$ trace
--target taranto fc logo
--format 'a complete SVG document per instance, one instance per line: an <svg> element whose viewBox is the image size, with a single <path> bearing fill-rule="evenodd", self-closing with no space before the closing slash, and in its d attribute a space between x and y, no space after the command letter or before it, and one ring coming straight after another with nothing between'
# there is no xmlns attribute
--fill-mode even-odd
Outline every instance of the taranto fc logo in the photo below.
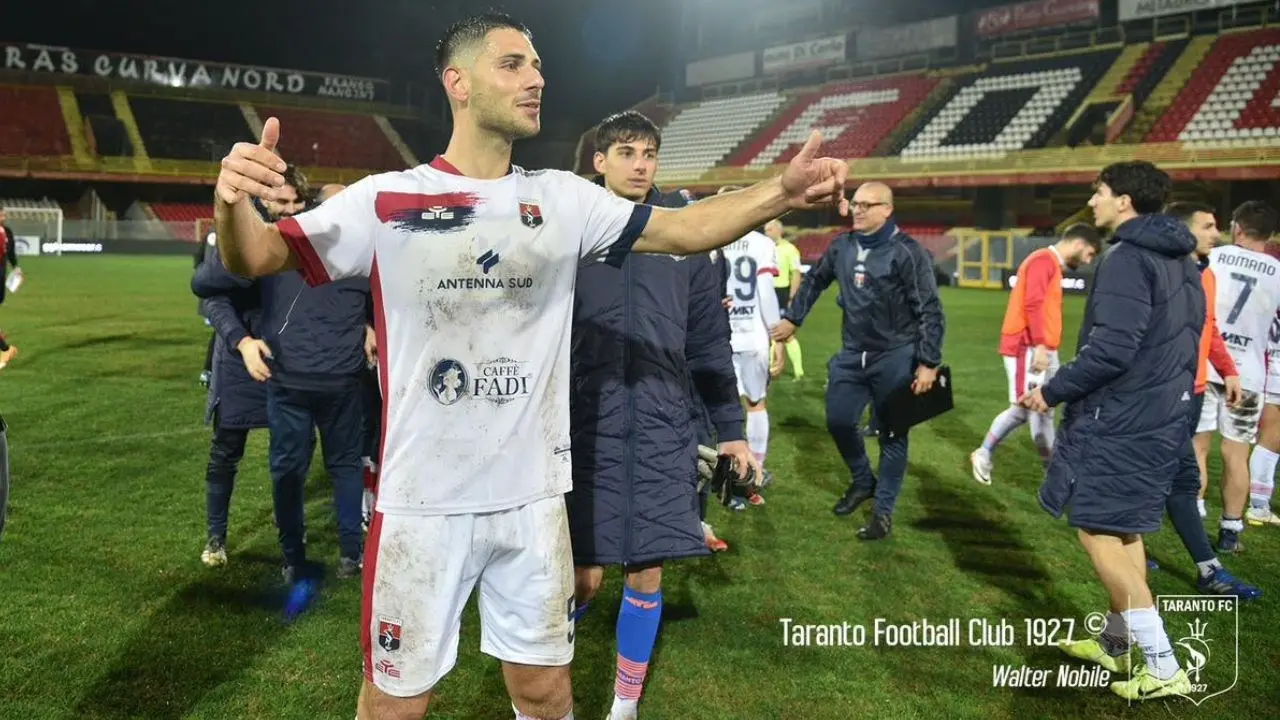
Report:
<svg viewBox="0 0 1280 720"><path fill-rule="evenodd" d="M536 202L530 201L520 201L520 214L522 223L529 228L539 228L543 223L543 219L540 207Z"/></svg>
<svg viewBox="0 0 1280 720"><path fill-rule="evenodd" d="M1197 706L1234 688L1237 684L1239 667L1238 614L1239 598L1234 596L1221 597L1165 595L1156 597L1156 606L1168 632L1180 664L1190 680L1191 691L1184 696Z"/></svg>

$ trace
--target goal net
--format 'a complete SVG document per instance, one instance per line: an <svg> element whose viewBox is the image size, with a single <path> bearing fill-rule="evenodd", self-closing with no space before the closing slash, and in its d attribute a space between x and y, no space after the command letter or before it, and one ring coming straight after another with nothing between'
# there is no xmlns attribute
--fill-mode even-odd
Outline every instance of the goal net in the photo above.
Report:
<svg viewBox="0 0 1280 720"><path fill-rule="evenodd" d="M15 237L16 248L19 255L54 254L62 256L63 246L64 213L60 208L38 207L5 206L6 222L10 227Z"/></svg>

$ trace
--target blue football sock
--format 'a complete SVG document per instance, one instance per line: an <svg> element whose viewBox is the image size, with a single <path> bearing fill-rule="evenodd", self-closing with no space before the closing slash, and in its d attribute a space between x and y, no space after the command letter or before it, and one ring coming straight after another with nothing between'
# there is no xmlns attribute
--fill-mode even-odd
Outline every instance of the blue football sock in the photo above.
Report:
<svg viewBox="0 0 1280 720"><path fill-rule="evenodd" d="M616 635L618 652L615 691L616 696L625 700L638 700L641 694L648 667L660 625L662 605L662 593L641 593L626 586L616 629Z"/></svg>

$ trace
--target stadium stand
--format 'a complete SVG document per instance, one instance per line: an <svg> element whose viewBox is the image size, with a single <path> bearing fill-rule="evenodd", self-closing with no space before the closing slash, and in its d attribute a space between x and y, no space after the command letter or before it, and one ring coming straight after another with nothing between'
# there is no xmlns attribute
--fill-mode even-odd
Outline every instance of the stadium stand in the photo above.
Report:
<svg viewBox="0 0 1280 720"><path fill-rule="evenodd" d="M58 95L54 87L43 86L16 86L0 85L0 107L4 113L3 122L0 122L0 155L29 156L59 156L71 154L71 147Z"/></svg>
<svg viewBox="0 0 1280 720"><path fill-rule="evenodd" d="M761 133L736 153L727 164L758 168L789 162L815 128L823 131L824 151L848 158L868 156L885 137L917 106L921 104L938 83L936 78L920 74L831 84L799 99Z"/></svg>
<svg viewBox="0 0 1280 720"><path fill-rule="evenodd" d="M1159 119L1146 139L1150 142L1186 141L1203 144L1280 144L1280 26L1247 32L1224 34L1217 40L1197 70L1178 94L1170 109Z"/></svg>
<svg viewBox="0 0 1280 720"><path fill-rule="evenodd" d="M441 143L439 138L432 134L430 130L419 120L399 118L388 118L389 122L420 163L428 162L436 155L444 152L446 143Z"/></svg>
<svg viewBox="0 0 1280 720"><path fill-rule="evenodd" d="M213 215L212 205L195 203L151 203L150 206L157 219L167 223L192 223L202 219L211 219Z"/></svg>
<svg viewBox="0 0 1280 720"><path fill-rule="evenodd" d="M779 92L765 92L728 98L705 100L694 104L678 113L664 129L659 169L656 180L660 183L666 178L698 175L717 165L775 113L786 99Z"/></svg>
<svg viewBox="0 0 1280 720"><path fill-rule="evenodd" d="M13 211L31 209L57 209L61 207L55 200L45 197L38 200L30 198L0 198L0 208L4 208L8 211Z"/></svg>
<svg viewBox="0 0 1280 720"><path fill-rule="evenodd" d="M134 96L129 98L129 103L146 151L151 157L187 160L219 161L236 142L255 139L238 104L177 100Z"/></svg>
<svg viewBox="0 0 1280 720"><path fill-rule="evenodd" d="M1045 146L1050 137L1061 128L1117 57L1118 51L1108 50L1038 60L992 63L983 74L958 80L951 98L940 105L897 150L904 160L1001 154L1009 151Z"/></svg>
<svg viewBox="0 0 1280 720"><path fill-rule="evenodd" d="M281 126L279 149L283 157L302 166L356 168L381 171L404 169L406 163L372 116L295 108L256 106L256 112L264 120L273 116L279 119Z"/></svg>
<svg viewBox="0 0 1280 720"><path fill-rule="evenodd" d="M75 92L76 101L90 137L94 153L105 156L129 156L134 154L125 126L116 115L111 99L106 93Z"/></svg>

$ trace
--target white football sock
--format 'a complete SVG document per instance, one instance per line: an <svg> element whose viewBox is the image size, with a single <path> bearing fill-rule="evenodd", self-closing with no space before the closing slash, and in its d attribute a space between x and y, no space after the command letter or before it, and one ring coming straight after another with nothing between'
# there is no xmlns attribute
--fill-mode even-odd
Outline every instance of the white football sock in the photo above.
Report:
<svg viewBox="0 0 1280 720"><path fill-rule="evenodd" d="M1123 614L1135 640L1142 649L1150 671L1157 679L1167 680L1173 677L1179 669L1179 664L1165 630L1162 619L1158 614L1154 607L1126 610Z"/></svg>
<svg viewBox="0 0 1280 720"><path fill-rule="evenodd" d="M1019 427L1027 422L1029 413L1026 408L1011 406L995 418L981 446L989 453L993 452L1000 442Z"/></svg>
<svg viewBox="0 0 1280 720"><path fill-rule="evenodd" d="M1249 463L1250 471L1250 507L1263 511L1269 511L1271 500L1274 490L1274 479L1277 462L1280 455L1256 444L1251 454Z"/></svg>
<svg viewBox="0 0 1280 720"><path fill-rule="evenodd" d="M753 411L746 412L746 433L749 446L759 463L763 466L766 458L769 436L769 422L767 410Z"/></svg>

